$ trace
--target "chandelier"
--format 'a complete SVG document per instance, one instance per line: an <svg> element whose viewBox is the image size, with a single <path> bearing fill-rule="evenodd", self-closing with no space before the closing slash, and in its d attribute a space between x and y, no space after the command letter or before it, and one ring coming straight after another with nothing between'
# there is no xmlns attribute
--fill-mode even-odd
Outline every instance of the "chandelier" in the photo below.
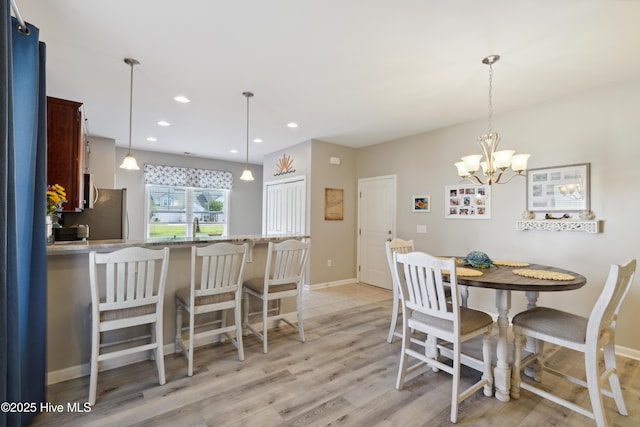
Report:
<svg viewBox="0 0 640 427"><path fill-rule="evenodd" d="M503 184L508 182L515 176L522 176L527 167L529 154L515 154L515 150L506 150L496 151L500 141L500 135L492 130L493 111L492 94L493 64L500 59L500 55L489 55L481 61L489 66L489 92L488 115L488 132L478 137L478 141L482 154L469 155L462 157L460 161L455 163L459 176L476 184L482 185ZM481 174L477 172L482 168Z"/></svg>

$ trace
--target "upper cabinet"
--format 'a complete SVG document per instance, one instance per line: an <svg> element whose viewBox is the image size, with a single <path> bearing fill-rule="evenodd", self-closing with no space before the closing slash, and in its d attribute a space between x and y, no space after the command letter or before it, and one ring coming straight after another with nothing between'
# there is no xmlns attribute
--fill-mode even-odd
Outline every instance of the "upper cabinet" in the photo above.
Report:
<svg viewBox="0 0 640 427"><path fill-rule="evenodd" d="M47 185L59 184L65 188L68 202L63 205L63 211L73 211L82 210L83 206L83 148L81 107L82 103L51 97L47 97L47 138L48 142L47 153Z"/></svg>

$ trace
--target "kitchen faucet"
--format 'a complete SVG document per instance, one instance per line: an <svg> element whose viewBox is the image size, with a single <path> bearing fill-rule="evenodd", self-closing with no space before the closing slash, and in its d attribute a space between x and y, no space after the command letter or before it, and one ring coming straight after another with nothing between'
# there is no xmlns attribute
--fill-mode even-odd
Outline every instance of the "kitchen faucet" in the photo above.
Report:
<svg viewBox="0 0 640 427"><path fill-rule="evenodd" d="M192 237L195 238L198 231L199 232L200 232L199 221L198 217L194 217L193 222L192 233Z"/></svg>

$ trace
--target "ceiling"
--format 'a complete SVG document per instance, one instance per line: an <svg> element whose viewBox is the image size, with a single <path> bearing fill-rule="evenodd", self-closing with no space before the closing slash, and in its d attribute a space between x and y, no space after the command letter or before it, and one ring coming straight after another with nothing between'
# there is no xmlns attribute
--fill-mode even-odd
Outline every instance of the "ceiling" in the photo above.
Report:
<svg viewBox="0 0 640 427"><path fill-rule="evenodd" d="M134 0L87 1L83 0L15 0L23 18L40 29L40 40L47 44L47 95L83 102L87 134L116 139L116 146L128 146L130 69L122 59L131 56L142 63L134 69L132 148L244 162L247 126L245 90L256 93L250 101L250 138L262 138L262 143L250 142L249 161L260 165L265 155L313 138L358 148L487 116L488 67L480 61L491 53L503 57L495 66L493 100L496 113L522 108L566 95L636 79L640 76L640 1L620 0L461 1L403 0L234 0ZM180 93L192 101L181 105L172 99ZM172 123L164 129L155 123L162 119ZM294 130L285 125L292 120L300 125ZM475 135L460 144L474 144ZM157 142L146 142L147 136L157 137Z"/></svg>

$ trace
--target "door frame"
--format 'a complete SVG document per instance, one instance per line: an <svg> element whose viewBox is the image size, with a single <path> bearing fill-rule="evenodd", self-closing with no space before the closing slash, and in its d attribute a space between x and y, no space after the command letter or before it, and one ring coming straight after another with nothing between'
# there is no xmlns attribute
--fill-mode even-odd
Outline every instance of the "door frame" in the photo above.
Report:
<svg viewBox="0 0 640 427"><path fill-rule="evenodd" d="M393 203L388 206L392 206L391 215L392 220L391 233L391 239L395 238L396 234L397 206L397 177L397 174L387 175L358 179L357 230L357 279L360 283L361 271L361 216L362 212L361 199L362 183L367 182L376 181L386 179L392 179L393 183Z"/></svg>

